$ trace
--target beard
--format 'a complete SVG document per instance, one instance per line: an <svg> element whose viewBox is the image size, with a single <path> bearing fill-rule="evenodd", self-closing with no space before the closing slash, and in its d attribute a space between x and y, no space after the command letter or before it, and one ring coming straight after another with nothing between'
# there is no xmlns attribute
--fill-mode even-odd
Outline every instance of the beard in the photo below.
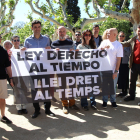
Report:
<svg viewBox="0 0 140 140"><path fill-rule="evenodd" d="M65 36L60 36L59 34L59 39L63 39L61 40L65 39Z"/></svg>

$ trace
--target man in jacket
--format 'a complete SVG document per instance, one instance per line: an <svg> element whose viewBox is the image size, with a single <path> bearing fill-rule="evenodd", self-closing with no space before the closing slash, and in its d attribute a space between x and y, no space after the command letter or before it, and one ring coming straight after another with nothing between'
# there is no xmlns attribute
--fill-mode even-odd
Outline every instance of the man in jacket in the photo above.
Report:
<svg viewBox="0 0 140 140"><path fill-rule="evenodd" d="M92 32L93 30L94 40L96 43L97 49L99 47L102 41L102 36L99 35L99 30L100 32L99 25L94 25L93 28Z"/></svg>
<svg viewBox="0 0 140 140"><path fill-rule="evenodd" d="M129 68L131 68L131 76L130 87L129 92L130 96L126 97L124 100L124 101L128 101L135 100L135 93L136 87L136 83L138 76L139 73L140 75L140 25L138 25L136 32L137 36L136 36L125 42L122 42L123 47L128 47L130 46L131 53L129 59Z"/></svg>

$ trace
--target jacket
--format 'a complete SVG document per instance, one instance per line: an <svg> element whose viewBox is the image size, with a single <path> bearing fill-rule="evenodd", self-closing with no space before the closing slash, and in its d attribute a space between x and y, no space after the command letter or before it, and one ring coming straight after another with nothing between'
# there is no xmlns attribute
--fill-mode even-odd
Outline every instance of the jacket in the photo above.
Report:
<svg viewBox="0 0 140 140"><path fill-rule="evenodd" d="M120 43L124 46L122 47L130 47L130 53L131 51L129 58L129 68L132 68L133 60L134 52L134 48L137 36L134 37L127 41L123 42Z"/></svg>

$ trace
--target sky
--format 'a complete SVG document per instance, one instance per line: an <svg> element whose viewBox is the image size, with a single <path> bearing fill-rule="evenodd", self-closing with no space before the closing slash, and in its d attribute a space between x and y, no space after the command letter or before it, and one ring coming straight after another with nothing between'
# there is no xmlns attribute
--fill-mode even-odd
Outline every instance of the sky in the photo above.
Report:
<svg viewBox="0 0 140 140"><path fill-rule="evenodd" d="M29 18L28 20L27 17L28 12L32 12L29 5L24 2L24 0L21 0L17 5L17 6L14 13L15 17L15 18L13 22L12 26L16 25L14 24L20 21L25 22L29 22ZM78 5L80 7L81 11L81 18L88 18L88 16L84 11L84 4L83 0L79 0ZM36 14L33 14L33 18L38 18L40 17ZM91 13L93 9L92 8L92 3L91 5L90 11ZM132 4L129 6L132 7Z"/></svg>

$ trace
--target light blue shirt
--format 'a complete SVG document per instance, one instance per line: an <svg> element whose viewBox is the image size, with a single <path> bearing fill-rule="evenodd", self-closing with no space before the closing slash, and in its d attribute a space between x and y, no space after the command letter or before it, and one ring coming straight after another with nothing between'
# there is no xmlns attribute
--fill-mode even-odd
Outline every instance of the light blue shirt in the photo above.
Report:
<svg viewBox="0 0 140 140"><path fill-rule="evenodd" d="M31 37L26 38L26 39L24 43L24 47L29 48L44 48L48 46L50 46L50 42L49 38L45 36L40 34L40 38L38 39L35 38L34 35L29 36Z"/></svg>
<svg viewBox="0 0 140 140"><path fill-rule="evenodd" d="M96 39L94 36L94 40L98 49L99 46L99 35Z"/></svg>

